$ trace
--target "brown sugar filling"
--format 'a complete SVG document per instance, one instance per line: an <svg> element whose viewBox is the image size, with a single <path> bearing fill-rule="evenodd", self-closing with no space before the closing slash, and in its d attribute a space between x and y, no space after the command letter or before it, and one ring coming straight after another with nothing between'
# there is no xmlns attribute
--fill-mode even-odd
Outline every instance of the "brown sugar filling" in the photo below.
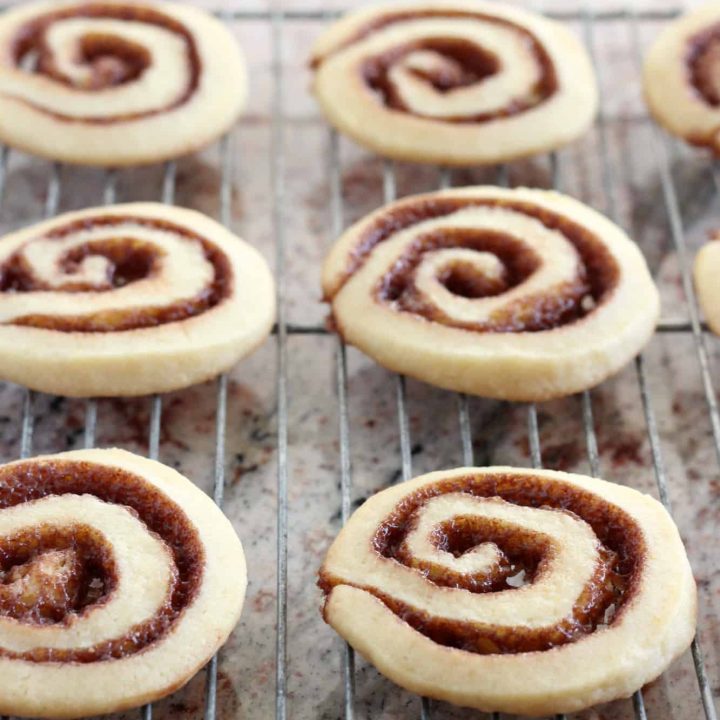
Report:
<svg viewBox="0 0 720 720"><path fill-rule="evenodd" d="M455 621L436 617L391 597L378 587L357 586L372 594L412 627L439 644L481 654L495 654L540 651L575 641L603 626L617 622L630 598L637 592L646 551L641 529L624 510L587 491L559 481L549 482L543 478L507 473L468 475L428 485L406 496L376 530L372 545L372 552L421 572L431 583L440 587L461 588L473 593L518 591L509 579L523 571L527 583L535 582L546 573L554 552L552 538L485 518L460 516L435 528L432 538L437 547L458 556L484 542L494 542L503 554L501 562L488 574L468 575L412 557L406 545L408 534L416 527L419 509L431 498L450 493L465 493L477 497L500 498L517 505L572 513L589 524L598 538L599 559L592 579L577 599L570 615L556 625L542 628L506 627ZM318 583L327 597L334 587L348 582L321 569Z"/></svg>
<svg viewBox="0 0 720 720"><path fill-rule="evenodd" d="M64 622L70 612L81 614L84 609L107 598L115 588L117 575L112 549L97 530L85 525L78 525L70 529L42 525L4 538L0 544L0 614L28 623L44 625Z"/></svg>
<svg viewBox="0 0 720 720"><path fill-rule="evenodd" d="M71 649L38 648L21 653L0 649L0 656L39 662L71 662L86 663L122 658L136 653L161 640L170 630L197 595L202 581L205 553L196 529L180 507L161 492L140 477L121 469L82 461L30 461L0 468L0 510L48 496L67 494L90 494L106 502L125 506L137 514L141 521L166 544L172 556L175 575L164 604L153 618L129 628L126 634L85 648ZM0 539L0 615L38 625L67 624L111 600L118 580L113 548L93 529L80 523L66 528L43 526Z"/></svg>
<svg viewBox="0 0 720 720"><path fill-rule="evenodd" d="M487 323L460 322L442 311L426 299L417 289L414 282L415 272L427 252L444 248L462 248L492 253L502 261L506 271L501 281L494 280L490 283L469 264L460 262L444 270L439 280L454 294L468 298L476 298L498 295L525 281L539 266L541 261L533 251L517 239L509 235L486 230L460 229L448 229L419 237L402 257L383 278L378 297L399 311L412 313L444 325L482 332L528 332L545 330L576 321L584 315L583 298L591 296L591 289L583 267L579 265L575 282L559 284L552 293L530 295L507 305L493 314Z"/></svg>
<svg viewBox="0 0 720 720"><path fill-rule="evenodd" d="M389 74L392 67L410 53L419 50L428 50L438 53L447 61L446 68L437 71L413 73L431 84L442 93L477 83L501 70L499 60L489 51L467 40L456 38L431 37L406 44L367 59L362 66L363 80L387 107L397 111L415 114L404 104ZM388 12L364 25L346 41L327 55L313 59L312 67L317 68L328 57L341 50L390 25L421 19L445 18L477 20L510 29L519 35L534 57L540 69L539 79L524 95L514 99L508 106L496 111L469 116L430 118L438 122L459 123L479 123L519 114L535 107L549 99L558 89L557 75L552 60L542 44L530 31L506 19L477 12L446 9Z"/></svg>
<svg viewBox="0 0 720 720"><path fill-rule="evenodd" d="M690 83L707 104L713 107L720 107L720 25L714 25L696 35L689 40L686 61Z"/></svg>
<svg viewBox="0 0 720 720"><path fill-rule="evenodd" d="M46 40L46 33L53 23L72 18L97 18L139 22L164 28L180 37L185 45L186 68L181 69L189 74L187 85L175 100L168 105L142 112L103 116L76 117L52 111L25 99L16 99L59 120L92 124L109 124L132 121L173 110L188 102L197 89L202 68L200 57L191 31L180 22L167 15L152 8L132 3L123 6L100 2L91 4L85 3L42 15L22 26L15 37L11 54L17 68L31 55L36 59L34 71L66 85L85 91L100 91L132 81L138 78L151 63L151 55L148 49L121 37L96 33L88 33L80 38L77 61L90 69L89 81L81 85L64 75L54 62Z"/></svg>
<svg viewBox="0 0 720 720"><path fill-rule="evenodd" d="M164 305L92 312L78 316L32 314L13 319L7 324L66 332L102 333L141 329L189 319L213 308L230 296L233 286L232 270L226 255L215 245L203 237L185 228L166 221L139 217L103 216L74 221L49 232L45 237L49 239L61 239L76 232L97 227L115 227L128 222L177 234L189 241L200 244L206 260L213 266L213 278L211 283L195 296ZM109 261L109 273L102 284L93 286L69 280L65 285L50 287L35 276L19 250L0 266L0 292L15 293L39 291L81 292L93 291L97 292L108 291L151 276L156 272L162 255L161 250L150 243L127 237L119 237L106 240L90 242L73 248L60 259L60 269L71 278L73 270L88 256L97 255L104 257Z"/></svg>
<svg viewBox="0 0 720 720"><path fill-rule="evenodd" d="M531 203L506 199L478 199L454 197L432 197L402 204L387 210L366 228L357 241L344 275L326 300L331 300L350 276L360 268L376 246L395 234L426 220L444 217L468 207L502 208L533 217L549 229L561 233L576 249L581 261L574 281L557 286L552 294L528 296L507 305L484 323L461 322L443 313L423 297L415 288L414 275L425 253L444 248L465 248L492 253L500 259L506 271L501 282L486 287L478 273L466 264L440 279L450 291L463 297L481 297L500 294L524 281L539 267L540 259L528 245L506 233L468 228L452 228L437 230L419 237L415 241L387 272L376 289L376 300L402 312L407 312L449 326L481 332L544 331L581 320L607 299L619 282L620 273L618 265L600 238L586 228L559 214Z"/></svg>

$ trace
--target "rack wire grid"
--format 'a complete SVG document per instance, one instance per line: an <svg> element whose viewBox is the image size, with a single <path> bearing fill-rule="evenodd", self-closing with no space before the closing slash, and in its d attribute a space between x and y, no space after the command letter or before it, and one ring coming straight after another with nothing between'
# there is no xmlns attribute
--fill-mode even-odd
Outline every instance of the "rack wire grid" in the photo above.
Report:
<svg viewBox="0 0 720 720"><path fill-rule="evenodd" d="M557 153L500 167L453 171L384 161L360 150L324 125L309 97L306 58L312 38L339 12L307 8L225 9L219 12L247 49L252 79L251 109L230 135L204 153L159 167L102 171L51 164L4 148L0 153L1 224L6 230L71 208L141 199L192 206L216 216L275 260L278 312L274 341L214 383L148 399L65 400L6 385L0 386L0 441L8 459L80 447L121 445L178 467L211 493L239 529L248 555L250 586L242 624L219 655L182 691L141 711L142 718L396 718L451 719L489 716L412 696L383 678L322 624L314 575L337 529L369 494L422 471L466 464L527 464L583 471L654 493L675 514L694 566L700 593L699 640L664 676L633 696L572 717L592 718L717 719L720 580L717 561L720 494L720 417L710 364L720 348L702 324L690 274L691 251L719 218L720 171L706 156L672 141L651 123L640 100L639 71L644 45L680 8L570 8L564 3L549 15L570 23L583 35L598 70L603 103L596 126L582 141ZM319 264L330 243L349 222L382 203L412 192L482 182L558 188L587 201L626 227L640 243L662 290L664 314L652 345L624 372L578 397L528 406L455 395L388 373L326 331L318 286Z"/></svg>

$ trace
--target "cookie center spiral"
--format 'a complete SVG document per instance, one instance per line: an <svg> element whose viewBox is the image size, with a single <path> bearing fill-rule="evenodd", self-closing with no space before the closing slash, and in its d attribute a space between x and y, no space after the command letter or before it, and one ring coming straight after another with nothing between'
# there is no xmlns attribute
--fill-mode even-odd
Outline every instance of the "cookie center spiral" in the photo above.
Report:
<svg viewBox="0 0 720 720"><path fill-rule="evenodd" d="M448 326L482 332L537 332L579 321L605 302L619 282L620 272L616 262L602 241L586 228L549 210L525 202L438 197L397 206L382 215L362 233L351 255L349 266L336 291L361 267L381 256L387 265L375 290L375 300L399 312L408 312Z"/></svg>
<svg viewBox="0 0 720 720"><path fill-rule="evenodd" d="M112 550L101 533L88 525L78 525L71 529L47 525L21 531L3 539L0 549L0 613L24 622L47 624L62 622L72 614L79 614L87 607L95 604L112 592L117 582L117 569L113 560Z"/></svg>
<svg viewBox="0 0 720 720"><path fill-rule="evenodd" d="M63 225L42 236L25 241L20 247L0 249L0 323L70 332L111 332L145 328L188 319L211 309L228 297L232 290L232 271L226 255L207 239L173 223L145 218L102 216Z"/></svg>
<svg viewBox="0 0 720 720"><path fill-rule="evenodd" d="M360 70L365 83L384 105L397 111L454 123L478 123L522 113L543 103L557 91L557 79L553 64L542 44L530 31L506 19L469 11L442 9L389 12L360 28L352 37L329 53L328 57L367 41L368 49ZM315 59L315 66L321 64L326 58Z"/></svg>
<svg viewBox="0 0 720 720"><path fill-rule="evenodd" d="M17 81L8 80L7 93L61 120L99 124L130 121L175 109L187 102L197 90L201 71L201 63L192 33L180 22L154 9L135 4L120 5L100 3L81 4L39 16L17 30L8 61L18 68L59 84L61 90L73 90L73 102L69 105L64 91L56 97L36 92ZM118 111L110 110L116 102Z"/></svg>
<svg viewBox="0 0 720 720"><path fill-rule="evenodd" d="M382 559L374 576L378 583L362 582L363 571L349 570L345 577L321 570L320 585L327 595L335 585L349 584L373 594L404 621L439 644L482 654L518 653L544 650L578 640L618 621L629 599L637 591L645 552L642 531L622 509L589 492L561 482L548 483L531 476L507 473L458 477L427 485L404 497L373 533L371 552Z"/></svg>
<svg viewBox="0 0 720 720"><path fill-rule="evenodd" d="M78 461L37 461L2 467L0 471L0 625L3 634L0 655L39 662L93 662L129 656L163 639L198 593L203 574L204 551L195 528L182 510L170 499L136 475L115 468Z"/></svg>

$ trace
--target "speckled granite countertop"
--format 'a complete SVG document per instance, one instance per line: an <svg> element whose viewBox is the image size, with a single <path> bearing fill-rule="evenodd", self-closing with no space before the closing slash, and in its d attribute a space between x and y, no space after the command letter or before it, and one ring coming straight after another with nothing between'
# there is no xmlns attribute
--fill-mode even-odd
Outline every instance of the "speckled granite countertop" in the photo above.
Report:
<svg viewBox="0 0 720 720"><path fill-rule="evenodd" d="M329 165L330 133L308 93L307 52L323 20L287 20L275 25L281 46L282 97L274 94L272 28L265 18L228 19L247 52L251 73L250 109L230 137L231 211L233 228L275 262L278 241L284 237L286 270L285 310L291 327L321 328L326 312L319 300L319 264L332 239L329 200L332 175ZM340 525L340 460L335 338L320 333L291 333L287 341L288 465L287 714L295 720L330 720L344 716L340 640L321 622L315 574L324 552ZM221 719L265 720L275 715L276 690L277 526L277 344L275 336L230 374L228 397L225 508L243 539L248 559L250 583L243 619L220 657L216 716ZM613 175L611 200L604 194L600 127L559 155L564 189L603 210L614 201L620 221L640 243L662 288L665 321L687 322L688 314L666 209L652 130L641 100L630 25L624 18L599 22L595 35L605 102L606 158ZM692 561L700 592L700 640L716 702L720 691L720 538L720 474L693 336L685 331L658 333L644 357L673 509ZM395 377L352 349L348 350L348 397L353 506L401 477ZM658 495L635 365L590 393L603 477ZM213 482L216 386L211 383L163 397L159 456L209 491ZM456 396L409 380L407 398L413 473L460 465L462 457ZM527 407L473 398L469 406L476 463L529 465ZM695 249L720 221L720 206L706 157L669 142L667 147L689 244ZM538 406L542 461L547 467L589 472L580 397ZM13 151L10 155L0 221L4 230L42 217L52 165ZM664 676L644 690L649 719L699 720L703 715L692 659L689 652ZM83 446L85 402L35 396L32 454ZM340 152L345 222L359 217L382 202L382 162L341 139ZM150 399L99 401L97 443L148 453ZM356 672L356 717L389 720L420 717L419 699L399 689L358 658ZM220 210L221 152L218 145L178 163L176 202L217 216ZM102 203L105 174L97 170L60 168L60 211ZM6 460L19 456L24 389L0 385L0 447ZM201 673L184 690L154 706L155 718L201 718L205 707L205 675ZM117 200L160 199L163 168L151 167L117 174ZM395 170L401 195L438 187L438 169L399 164ZM551 185L547 156L510 166L511 184ZM584 712L582 718L625 720L634 716L630 700ZM494 181L497 169L455 171L454 185ZM482 717L478 714L433 702L432 720ZM720 387L720 340L707 336L715 387ZM223 5L226 10L265 11L265 0L234 0ZM346 2L286 1L286 10L348 6ZM643 21L639 28L643 45L656 33L662 21ZM575 3L557 0L544 6L563 11L577 9ZM281 213L273 216L273 191L282 193ZM281 158L273 184L273 148ZM596 0L595 7L606 11L615 4ZM656 2L652 9L673 7L671 2Z"/></svg>

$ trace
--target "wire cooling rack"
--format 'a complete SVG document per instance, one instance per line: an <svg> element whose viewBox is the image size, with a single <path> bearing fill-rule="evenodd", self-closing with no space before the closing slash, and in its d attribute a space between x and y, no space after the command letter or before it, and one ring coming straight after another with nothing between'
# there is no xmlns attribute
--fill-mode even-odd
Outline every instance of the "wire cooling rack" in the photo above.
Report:
<svg viewBox="0 0 720 720"><path fill-rule="evenodd" d="M517 419L525 426L516 444L534 467L543 466L544 450L551 466L563 465L556 444L542 446L543 426L556 424L557 407L492 403L424 388L376 368L327 332L321 321L305 322L295 297L294 261L301 250L295 236L293 171L304 150L292 137L307 118L297 118L288 106L298 83L289 57L298 43L305 55L309 38L338 13L319 10L290 9L274 11L236 10L219 13L240 35L260 33L267 44L267 115L251 115L234 133L252 135L254 126L267 126L271 240L275 249L278 313L274 335L276 404L265 419L274 436L274 496L266 509L276 510L273 532L248 545L276 561L272 583L265 574L253 596L252 561L250 602L258 606L233 643L207 666L197 704L172 699L141 709L144 720L157 716L220 718L396 718L476 718L482 715L412 697L379 676L323 626L317 611L319 596L307 586L329 541L362 499L362 492L383 486L368 481L368 464L393 470L390 480L410 479L419 464L440 467L459 450L453 464L483 464L504 452L500 427L517 437ZM588 193L595 206L627 226L618 189L627 170L614 147L618 126L644 127L643 157L649 160L656 183L653 194L663 207L653 216L675 262L673 278L687 315L666 314L658 327L658 336L700 370L693 394L693 417L705 430L705 480L717 479L720 466L720 418L709 357L716 348L701 322L690 273L691 257L685 227L693 200L676 181L680 162L703 170L720 191L720 172L704 157L678 149L641 112L622 116L611 110L613 89L638 82L643 34L680 13L678 8L655 10L604 9L596 12L565 10L549 14L574 25L583 34L601 78L603 104L594 133L595 188ZM391 201L419 175L428 189L485 180L500 184L533 183L538 165L545 167L539 183L583 197L586 159L570 150L524 163L479 171L479 177L463 171L416 169L365 156L360 165L343 163L343 140L314 117L324 137L323 202L319 212L330 224L317 230L326 246L369 201L356 199L358 183L366 187L368 167L377 183L376 201ZM718 718L700 644L694 641L682 675L670 679L660 701L656 687L637 692L632 699L580 715L584 718ZM668 404L659 395L646 352L624 374L623 395L632 381L640 408L626 411L640 416L651 463L641 467L654 475L655 493L669 509L675 480L666 459L668 440L662 433L655 406ZM234 481L242 449L267 441L267 433L252 434L242 448L226 443L226 430L243 421L228 415L229 387L243 368L217 380L214 389L213 421L201 431L212 438L211 493L221 506L227 484L229 502L248 490ZM306 449L315 439L302 437L302 427L311 415L299 365L310 349L333 358L319 368L333 370L323 407L328 413L313 427L331 436L320 478L334 477L338 487L313 488L301 481ZM583 461L592 474L617 479L604 467L607 442L598 431L598 405L605 405L604 387L579 396L579 424L565 426L565 432L583 438ZM232 137L225 137L217 149L216 215L228 227L234 220L235 166L243 163L243 153L235 151ZM454 430L439 432L433 446L454 444L419 462L423 450L415 435L429 436L413 412L412 392L446 408L441 422L454 418ZM319 548L308 549L309 535L293 534L295 526L304 527L300 495L305 489L340 509L316 538ZM36 425L53 399L22 390L19 455L26 458L35 452ZM145 434L148 456L164 459L163 412L176 398L155 396L147 400ZM608 48L597 39L608 30L621 37L633 65L633 77L608 78ZM51 165L44 192L44 215L56 215L68 177L83 170ZM81 434L65 444L92 447L96 443L101 401L84 402ZM159 198L173 204L183 183L181 161L163 166ZM259 613L275 638L254 650L242 637ZM392 441L373 449L372 464L352 453L378 425ZM109 169L103 176L102 202L115 203L123 174ZM0 151L0 198L8 190L10 151ZM367 400L374 391L392 387L392 404ZM233 687L238 699L228 705L219 691L220 681ZM309 568L294 589L292 563ZM358 433L358 417L369 405L374 410ZM719 630L711 615L708 636L711 648ZM302 289L309 302L319 291L307 281ZM624 446L609 452L638 453ZM240 474L252 479L254 465ZM614 416L601 406L603 420ZM623 414L625 397L616 398ZM265 378L274 369L265 362ZM308 661L297 661L306 650Z"/></svg>

